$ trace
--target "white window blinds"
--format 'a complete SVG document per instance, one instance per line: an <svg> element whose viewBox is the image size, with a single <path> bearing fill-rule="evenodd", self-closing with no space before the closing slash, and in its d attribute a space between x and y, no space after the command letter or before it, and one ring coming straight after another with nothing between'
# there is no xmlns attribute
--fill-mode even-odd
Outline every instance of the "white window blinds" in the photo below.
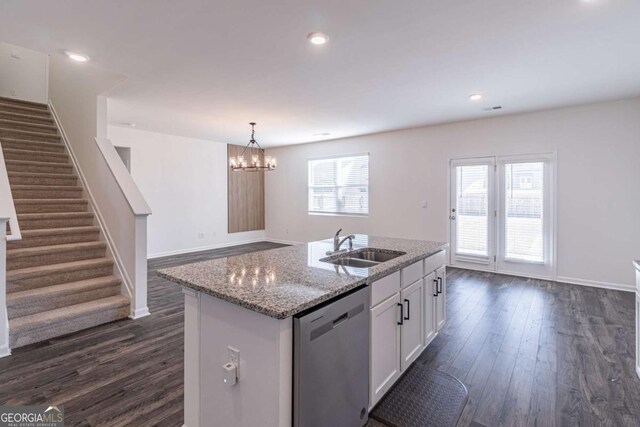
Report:
<svg viewBox="0 0 640 427"><path fill-rule="evenodd" d="M463 255L488 256L488 227L489 215L488 211L489 195L488 183L489 179L489 165L484 165L456 166L456 204L457 208L456 217L456 253Z"/></svg>
<svg viewBox="0 0 640 427"><path fill-rule="evenodd" d="M351 215L367 215L369 211L368 185L369 177L369 154L345 157L309 160L308 165L309 180L308 189L308 209L310 213L344 214Z"/></svg>
<svg viewBox="0 0 640 427"><path fill-rule="evenodd" d="M514 260L540 263L544 263L544 172L545 162L531 162L529 163L505 163L505 204L504 208L505 216L505 258Z"/></svg>

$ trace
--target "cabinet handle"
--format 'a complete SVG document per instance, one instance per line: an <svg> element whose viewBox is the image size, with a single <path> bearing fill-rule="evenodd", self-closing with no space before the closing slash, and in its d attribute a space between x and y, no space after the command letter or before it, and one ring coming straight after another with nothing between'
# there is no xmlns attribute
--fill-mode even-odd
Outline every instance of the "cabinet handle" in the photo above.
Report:
<svg viewBox="0 0 640 427"><path fill-rule="evenodd" d="M434 297L438 297L439 293L438 292L438 283L437 279L433 279L433 281L435 284L435 290L433 295Z"/></svg>
<svg viewBox="0 0 640 427"><path fill-rule="evenodd" d="M443 291L443 281L442 277L438 277L437 279L438 281L437 290L438 294L441 294Z"/></svg>
<svg viewBox="0 0 640 427"><path fill-rule="evenodd" d="M404 303L405 301L407 304L407 313L405 318L404 316L404 320L410 320L410 301L408 299L404 299Z"/></svg>
<svg viewBox="0 0 640 427"><path fill-rule="evenodd" d="M404 315L404 305L400 303L396 304L400 307L400 321L397 322L398 325L403 325Z"/></svg>

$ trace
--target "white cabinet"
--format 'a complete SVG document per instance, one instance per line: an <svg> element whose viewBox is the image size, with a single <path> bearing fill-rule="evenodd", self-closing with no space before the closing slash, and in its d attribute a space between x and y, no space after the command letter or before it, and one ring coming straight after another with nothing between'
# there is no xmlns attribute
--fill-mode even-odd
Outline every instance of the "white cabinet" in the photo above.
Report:
<svg viewBox="0 0 640 427"><path fill-rule="evenodd" d="M424 348L425 337L424 332L424 293L423 278L420 279L401 291L400 298L402 306L401 313L402 317L401 324L401 370L403 371L410 366L413 361L419 356Z"/></svg>
<svg viewBox="0 0 640 427"><path fill-rule="evenodd" d="M436 309L437 287L438 282L436 278L436 273L432 272L424 278L424 290L423 292L424 296L424 323L425 345L426 347L435 338L437 330L436 329Z"/></svg>
<svg viewBox="0 0 640 427"><path fill-rule="evenodd" d="M399 377L401 370L400 355L401 335L399 293L395 295L371 309L371 342L370 365L370 404L371 408L383 396Z"/></svg>
<svg viewBox="0 0 640 427"><path fill-rule="evenodd" d="M436 330L439 331L445 325L446 319L446 270L444 266L436 270L437 290L438 295L435 299L435 314Z"/></svg>
<svg viewBox="0 0 640 427"><path fill-rule="evenodd" d="M445 261L445 252L443 251L410 265L371 284L371 307L370 311L371 325L370 382L370 408L372 408L391 387L404 371L415 361L445 323L446 317L445 298L446 292Z"/></svg>

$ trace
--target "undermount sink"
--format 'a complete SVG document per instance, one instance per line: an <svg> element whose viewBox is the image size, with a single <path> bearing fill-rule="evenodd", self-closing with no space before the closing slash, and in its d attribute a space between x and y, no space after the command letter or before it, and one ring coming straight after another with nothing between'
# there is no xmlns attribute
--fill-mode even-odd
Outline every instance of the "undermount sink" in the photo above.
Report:
<svg viewBox="0 0 640 427"><path fill-rule="evenodd" d="M404 252L385 250L373 248L363 248L333 255L326 258L320 259L320 261L337 265L360 268L369 268L374 266L406 254Z"/></svg>

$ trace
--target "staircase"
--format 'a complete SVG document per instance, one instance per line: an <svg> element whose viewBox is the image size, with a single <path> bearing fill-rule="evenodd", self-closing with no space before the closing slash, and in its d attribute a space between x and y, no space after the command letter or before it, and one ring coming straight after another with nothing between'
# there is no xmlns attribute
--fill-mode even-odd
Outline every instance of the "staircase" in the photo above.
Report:
<svg viewBox="0 0 640 427"><path fill-rule="evenodd" d="M7 306L11 347L15 348L127 317L129 313L129 299L121 295L121 281L113 275L113 261L106 257L106 244L99 239L99 228L94 223L94 215L88 209L88 203L54 121L46 105L0 98L0 139L19 224L23 240L7 242Z"/></svg>

